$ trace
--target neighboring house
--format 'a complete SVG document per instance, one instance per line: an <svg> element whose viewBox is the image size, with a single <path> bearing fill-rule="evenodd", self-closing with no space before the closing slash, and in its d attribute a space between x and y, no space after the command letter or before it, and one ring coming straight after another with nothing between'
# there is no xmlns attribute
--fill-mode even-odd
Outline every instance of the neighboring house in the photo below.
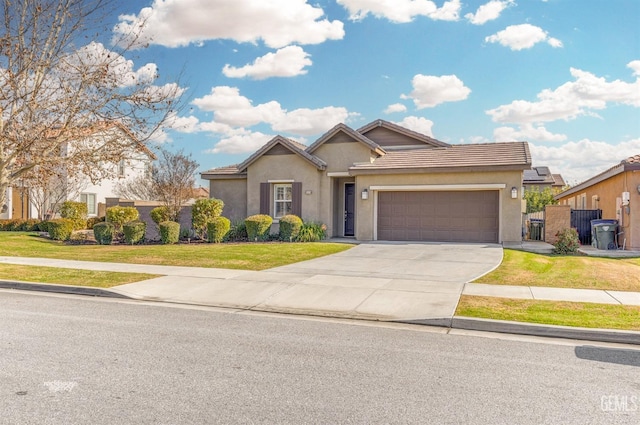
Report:
<svg viewBox="0 0 640 425"><path fill-rule="evenodd" d="M151 177L152 163L157 157L145 146L137 141L130 132L117 125L99 131L110 131L110 137L118 137L137 147L130 149L125 158L115 163L106 162L91 176L92 170L74 173L61 172L59 177L54 181L47 182L47 187L30 185L27 180L22 182L19 186L10 187L7 191L7 209L0 214L0 219L9 219L13 218L22 219L43 217L47 218L54 214L50 204L62 200L72 200L86 203L89 217L104 215L104 210L98 207L105 205L106 198L116 197L115 189L118 183L143 176ZM72 142L67 146L63 147L62 151L67 152L73 149ZM99 173L100 177L99 181L93 182Z"/></svg>
<svg viewBox="0 0 640 425"><path fill-rule="evenodd" d="M240 164L213 169L202 173L202 178L210 180L210 195L225 202L224 215L233 220L241 220L250 215L261 213L271 215L276 223L281 216L292 213L306 220L325 223L329 237L353 237L358 240L397 240L486 242L521 241L523 204L519 190L522 186L523 171L531 168L531 156L526 142L450 145L383 120L377 120L357 130L339 123L308 147L278 135Z"/></svg>
<svg viewBox="0 0 640 425"><path fill-rule="evenodd" d="M560 174L552 174L548 167L533 167L529 170L524 171L523 185L526 190L534 189L542 191L546 188L551 188L556 193L561 191L566 185L565 181Z"/></svg>
<svg viewBox="0 0 640 425"><path fill-rule="evenodd" d="M568 205L573 209L602 209L602 219L618 219L622 233L619 238L619 244L630 250L640 250L640 155L635 155L624 160L605 171L555 196L560 205Z"/></svg>

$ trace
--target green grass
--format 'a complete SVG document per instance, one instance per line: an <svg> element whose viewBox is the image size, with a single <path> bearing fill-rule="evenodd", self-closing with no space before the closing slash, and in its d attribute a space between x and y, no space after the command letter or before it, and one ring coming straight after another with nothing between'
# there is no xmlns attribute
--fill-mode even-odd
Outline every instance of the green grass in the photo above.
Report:
<svg viewBox="0 0 640 425"><path fill-rule="evenodd" d="M349 249L352 245L331 243L266 243L147 245L130 246L122 245L68 245L37 236L35 233L15 232L0 232L0 256L40 257L61 259L163 265L208 267L250 270L262 270L298 262L336 253Z"/></svg>
<svg viewBox="0 0 640 425"><path fill-rule="evenodd" d="M456 315L461 316L491 319L578 327L632 330L640 331L640 306L628 306L603 304L528 300L472 296L463 295L457 308Z"/></svg>
<svg viewBox="0 0 640 425"><path fill-rule="evenodd" d="M0 264L0 280L16 280L28 282L61 284L82 286L106 288L153 278L159 275L133 273L93 271L47 267L4 264Z"/></svg>
<svg viewBox="0 0 640 425"><path fill-rule="evenodd" d="M543 286L548 287L596 289L631 291L640 291L640 259L636 258L628 259L617 259L577 256L544 255L514 250L505 249L503 262L496 270L476 280L475 283L481 283L501 285Z"/></svg>

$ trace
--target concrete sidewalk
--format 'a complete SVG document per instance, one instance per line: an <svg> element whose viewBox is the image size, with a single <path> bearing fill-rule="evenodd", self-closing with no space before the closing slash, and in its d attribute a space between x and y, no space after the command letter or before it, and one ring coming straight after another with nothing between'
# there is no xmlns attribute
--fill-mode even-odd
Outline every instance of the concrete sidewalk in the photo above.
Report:
<svg viewBox="0 0 640 425"><path fill-rule="evenodd" d="M171 302L264 311L443 325L450 324L465 283L493 270L502 261L502 246L494 244L407 243L363 243L341 253L263 271L250 271L189 267L160 266L16 257L0 257L0 262L80 269L135 272L164 275L157 278L110 288L111 292L137 299Z"/></svg>

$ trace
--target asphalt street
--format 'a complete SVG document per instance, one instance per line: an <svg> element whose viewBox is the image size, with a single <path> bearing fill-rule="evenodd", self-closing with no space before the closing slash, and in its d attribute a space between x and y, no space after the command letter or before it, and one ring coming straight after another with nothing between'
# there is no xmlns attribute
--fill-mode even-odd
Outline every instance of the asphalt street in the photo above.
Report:
<svg viewBox="0 0 640 425"><path fill-rule="evenodd" d="M640 424L640 347L561 340L453 332L436 328L290 316L106 299L0 290L0 424L191 424L220 423L261 424L396 423L453 424Z"/></svg>

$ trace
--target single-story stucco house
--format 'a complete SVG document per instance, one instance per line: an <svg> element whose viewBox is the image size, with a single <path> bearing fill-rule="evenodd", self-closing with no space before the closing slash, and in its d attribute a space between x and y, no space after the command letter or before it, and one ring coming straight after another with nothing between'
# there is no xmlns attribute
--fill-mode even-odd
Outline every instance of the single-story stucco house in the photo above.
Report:
<svg viewBox="0 0 640 425"><path fill-rule="evenodd" d="M276 223L279 217L292 212L303 219L325 223L330 237L353 237L358 240L435 241L499 243L522 240L522 193L523 171L531 168L531 158L527 142L451 145L384 120L377 120L356 130L344 124L338 124L309 146L304 145L278 135L240 164L212 169L202 173L202 178L210 180L210 196L225 201L224 215L234 221L258 213L271 215Z"/></svg>

